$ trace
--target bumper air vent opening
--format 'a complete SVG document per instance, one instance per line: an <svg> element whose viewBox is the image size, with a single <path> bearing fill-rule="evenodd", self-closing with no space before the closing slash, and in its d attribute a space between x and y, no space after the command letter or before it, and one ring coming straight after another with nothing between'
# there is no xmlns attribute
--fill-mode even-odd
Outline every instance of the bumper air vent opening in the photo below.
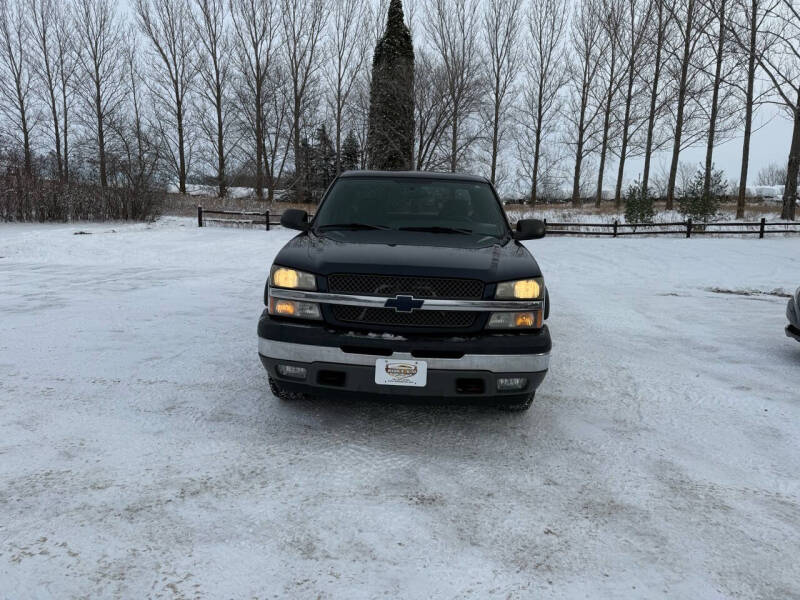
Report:
<svg viewBox="0 0 800 600"><path fill-rule="evenodd" d="M344 387L346 382L346 373L342 371L326 370L320 370L317 375L317 383L320 385L332 387Z"/></svg>
<svg viewBox="0 0 800 600"><path fill-rule="evenodd" d="M483 380L479 378L458 378L456 381L456 393L469 395L472 394L483 394L485 390L485 385Z"/></svg>

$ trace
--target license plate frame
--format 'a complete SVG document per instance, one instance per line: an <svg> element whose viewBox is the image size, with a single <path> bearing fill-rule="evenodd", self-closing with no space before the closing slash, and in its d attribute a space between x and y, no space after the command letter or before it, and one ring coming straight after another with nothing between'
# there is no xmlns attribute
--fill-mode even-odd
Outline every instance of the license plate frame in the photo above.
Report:
<svg viewBox="0 0 800 600"><path fill-rule="evenodd" d="M375 366L375 384L383 386L424 387L427 385L427 362L418 360L392 359L377 359Z"/></svg>

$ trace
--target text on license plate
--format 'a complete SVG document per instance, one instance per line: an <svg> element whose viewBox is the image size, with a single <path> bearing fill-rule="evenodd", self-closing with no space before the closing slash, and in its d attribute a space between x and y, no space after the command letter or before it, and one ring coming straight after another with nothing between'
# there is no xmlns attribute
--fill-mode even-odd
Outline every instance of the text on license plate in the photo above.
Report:
<svg viewBox="0 0 800 600"><path fill-rule="evenodd" d="M425 361L403 360L379 359L376 361L375 376L375 384L382 385L424 387L427 382L427 364Z"/></svg>

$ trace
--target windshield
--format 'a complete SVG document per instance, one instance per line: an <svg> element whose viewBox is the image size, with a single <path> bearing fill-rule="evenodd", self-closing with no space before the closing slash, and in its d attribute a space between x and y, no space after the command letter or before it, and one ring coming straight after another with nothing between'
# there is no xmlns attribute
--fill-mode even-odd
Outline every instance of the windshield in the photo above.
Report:
<svg viewBox="0 0 800 600"><path fill-rule="evenodd" d="M339 228L404 230L448 234L474 234L502 238L508 234L508 226L503 212L490 186L486 183L465 181L416 178L365 178L346 178L338 180L329 192L317 213L314 225L316 231L334 230Z"/></svg>

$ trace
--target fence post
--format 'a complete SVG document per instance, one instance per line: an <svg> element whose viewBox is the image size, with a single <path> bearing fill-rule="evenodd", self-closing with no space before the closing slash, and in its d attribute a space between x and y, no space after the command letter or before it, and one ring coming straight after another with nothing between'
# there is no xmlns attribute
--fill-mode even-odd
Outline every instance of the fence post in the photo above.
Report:
<svg viewBox="0 0 800 600"><path fill-rule="evenodd" d="M270 211L266 209L265 213L266 231L270 231Z"/></svg>
<svg viewBox="0 0 800 600"><path fill-rule="evenodd" d="M197 209L198 219L198 227L203 227L203 209L201 205L198 205Z"/></svg>
<svg viewBox="0 0 800 600"><path fill-rule="evenodd" d="M615 238L617 237L618 225L618 220L615 220L613 226L613 237Z"/></svg>
<svg viewBox="0 0 800 600"><path fill-rule="evenodd" d="M759 236L760 239L763 239L765 235L765 222L766 220L763 216L760 221L760 225Z"/></svg>
<svg viewBox="0 0 800 600"><path fill-rule="evenodd" d="M688 218L686 222L686 238L690 238L691 237L692 227L692 219Z"/></svg>

